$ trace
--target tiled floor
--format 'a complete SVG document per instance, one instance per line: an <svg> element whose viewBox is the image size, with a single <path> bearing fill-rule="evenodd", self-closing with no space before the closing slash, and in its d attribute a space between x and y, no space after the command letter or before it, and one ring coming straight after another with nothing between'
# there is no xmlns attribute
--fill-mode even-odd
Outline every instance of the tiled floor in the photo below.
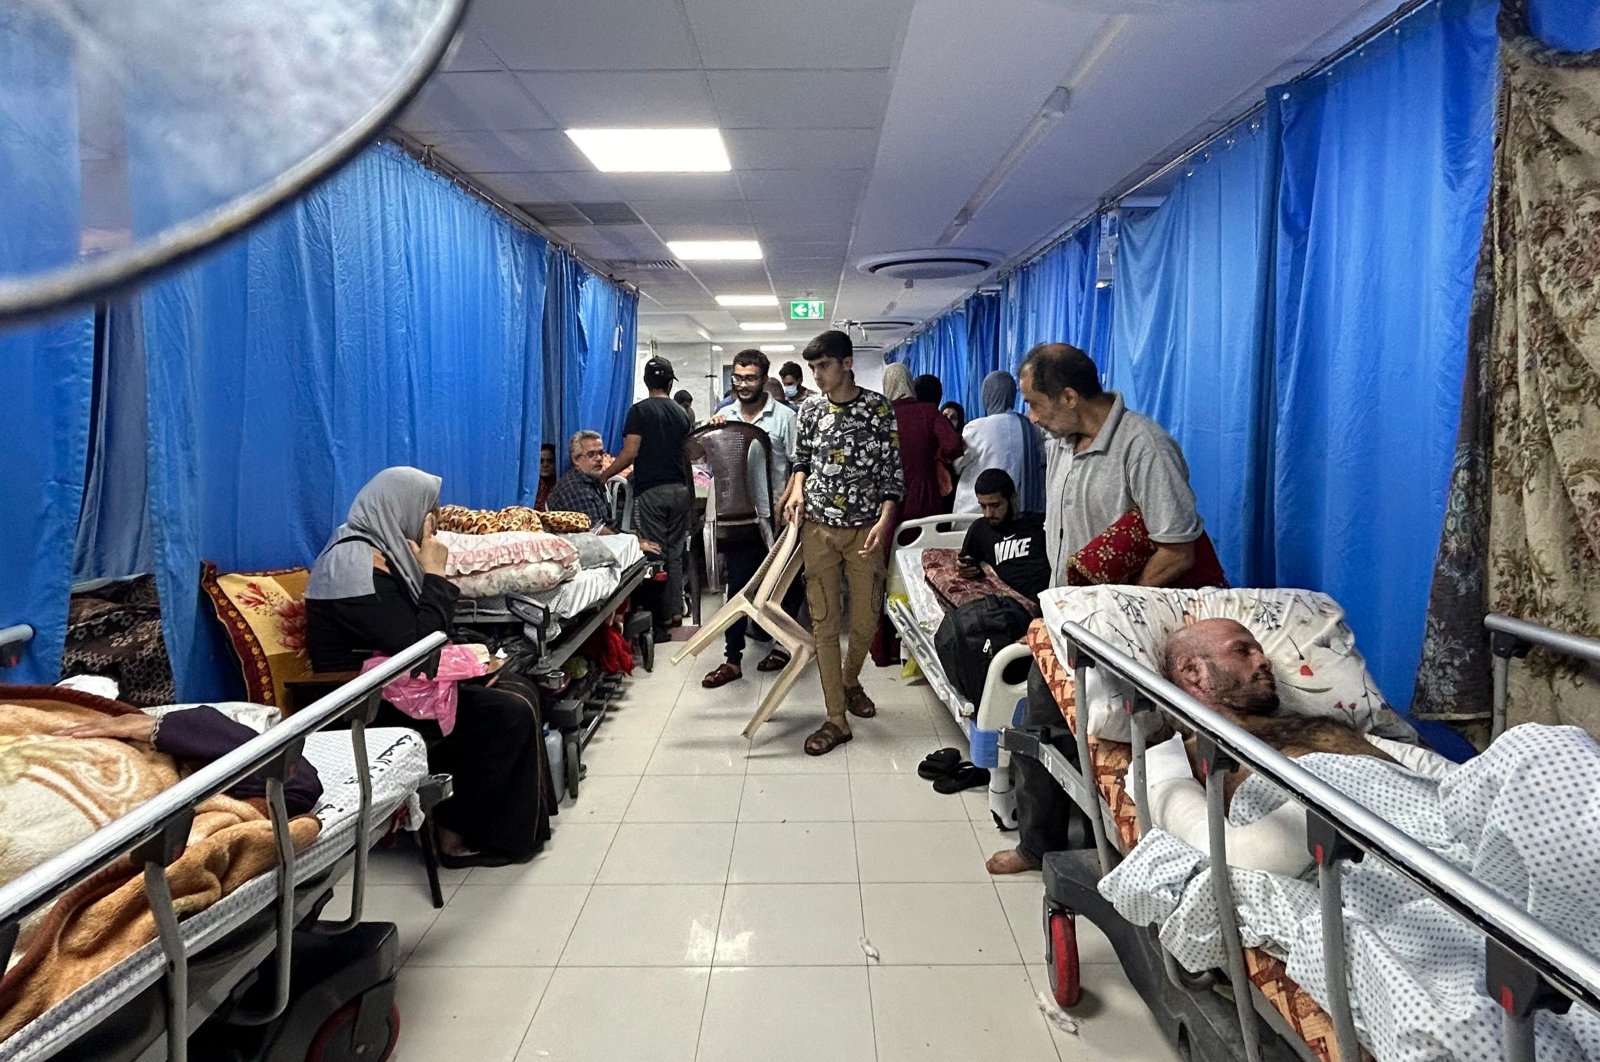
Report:
<svg viewBox="0 0 1600 1062"><path fill-rule="evenodd" d="M701 690L698 677L715 662L715 650L676 669L661 656L655 674L637 673L622 703L585 755L590 769L578 802L564 804L547 850L526 866L445 874L446 908L431 908L414 856L379 853L367 915L399 923L406 960L399 982L402 1062L541 1062L545 1060L824 1060L828 1062L1001 1059L1009 1062L1172 1059L1102 936L1080 922L1086 996L1079 1035L1060 1033L1039 1012L1036 993L1047 988L1039 926L1040 875L993 881L982 866L987 853L1012 843L990 821L984 792L939 797L914 772L926 752L960 741L944 709L921 687L906 687L886 668L864 676L881 715L856 724L856 740L824 758L804 757L800 744L824 713L814 674L803 680L751 747L739 735L765 684L759 675L714 692ZM869 962L863 939L880 954Z"/></svg>

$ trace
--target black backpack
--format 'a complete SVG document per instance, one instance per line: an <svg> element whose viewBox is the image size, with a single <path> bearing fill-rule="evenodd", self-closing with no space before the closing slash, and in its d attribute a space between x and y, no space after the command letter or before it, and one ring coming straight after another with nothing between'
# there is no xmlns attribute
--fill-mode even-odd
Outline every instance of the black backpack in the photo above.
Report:
<svg viewBox="0 0 1600 1062"><path fill-rule="evenodd" d="M989 667L994 655L1023 636L1033 618L1024 606L1010 596L997 594L980 598L962 605L947 613L936 632L934 642L937 655L947 677L958 692L975 706L980 702Z"/></svg>

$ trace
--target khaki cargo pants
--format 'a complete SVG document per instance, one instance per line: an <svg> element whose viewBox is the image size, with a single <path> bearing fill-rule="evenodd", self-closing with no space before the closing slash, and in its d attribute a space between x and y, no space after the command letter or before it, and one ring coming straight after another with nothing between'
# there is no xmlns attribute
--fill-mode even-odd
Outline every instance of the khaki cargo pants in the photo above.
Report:
<svg viewBox="0 0 1600 1062"><path fill-rule="evenodd" d="M874 550L869 557L860 556L871 527L834 527L808 522L803 525L801 538L806 577L807 599L811 615L818 667L829 719L843 719L846 714L846 688L860 686L860 674L878 624L885 579L885 563L882 550ZM843 580L848 580L850 605L849 646L848 657L843 657L841 646Z"/></svg>

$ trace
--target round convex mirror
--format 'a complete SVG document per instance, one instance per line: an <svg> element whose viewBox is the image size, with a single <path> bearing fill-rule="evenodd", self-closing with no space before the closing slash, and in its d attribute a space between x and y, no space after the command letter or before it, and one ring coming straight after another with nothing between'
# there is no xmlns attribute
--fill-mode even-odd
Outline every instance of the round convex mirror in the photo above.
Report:
<svg viewBox="0 0 1600 1062"><path fill-rule="evenodd" d="M338 167L384 127L438 63L460 23L466 0L6 0L0 7L0 321L40 314L123 287L236 231Z"/></svg>

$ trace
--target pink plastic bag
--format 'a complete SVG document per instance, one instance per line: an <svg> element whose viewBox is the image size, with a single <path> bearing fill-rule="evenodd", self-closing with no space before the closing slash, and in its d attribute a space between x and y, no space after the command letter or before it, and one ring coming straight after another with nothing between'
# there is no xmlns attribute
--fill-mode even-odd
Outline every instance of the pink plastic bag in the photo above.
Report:
<svg viewBox="0 0 1600 1062"><path fill-rule="evenodd" d="M443 735L449 735L454 728L458 699L457 684L460 680L478 677L488 672L472 648L460 645L447 645L442 649L439 668L435 679L422 676L395 679L382 690L384 699L413 719L436 721ZM390 658L376 655L364 662L360 671L365 672Z"/></svg>

